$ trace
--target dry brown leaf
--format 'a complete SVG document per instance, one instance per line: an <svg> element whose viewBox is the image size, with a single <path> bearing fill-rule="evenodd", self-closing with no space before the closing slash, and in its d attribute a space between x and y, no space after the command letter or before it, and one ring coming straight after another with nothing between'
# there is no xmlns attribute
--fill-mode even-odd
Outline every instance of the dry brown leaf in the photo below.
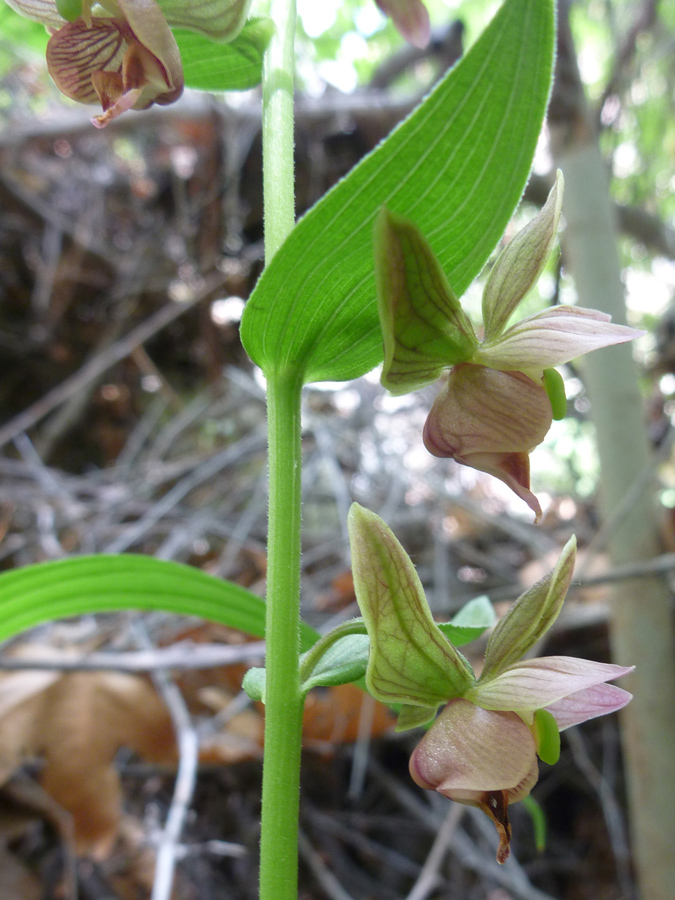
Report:
<svg viewBox="0 0 675 900"><path fill-rule="evenodd" d="M55 672L23 671L0 675L0 785L27 759L39 757L44 760L41 782L46 792L71 815L73 821L75 852L103 859L108 855L118 833L122 806L121 788L114 762L119 747L127 747L148 761L163 764L176 762L175 738L169 714L149 679L136 675L107 672L78 672L63 674ZM352 685L310 692L305 710L303 730L304 746L324 749L338 743L353 742L357 738L364 694ZM227 764L260 756L263 741L262 708L245 710L227 723L225 728L201 746L201 762ZM182 673L179 682L190 709L219 713L238 692L246 666L231 667ZM395 720L385 707L377 703L374 709L371 733L375 736L391 729ZM55 651L40 647L40 657L47 658Z"/></svg>
<svg viewBox="0 0 675 900"><path fill-rule="evenodd" d="M5 778L27 758L41 756L45 762L42 778L44 789L73 816L76 852L104 858L115 839L121 811L121 790L113 759L120 747L125 746L152 762L166 763L175 759L175 742L169 713L151 683L146 678L118 673L71 673L40 680L34 676L53 673L20 672L0 677L0 707L5 713L0 719L0 753L1 773Z"/></svg>

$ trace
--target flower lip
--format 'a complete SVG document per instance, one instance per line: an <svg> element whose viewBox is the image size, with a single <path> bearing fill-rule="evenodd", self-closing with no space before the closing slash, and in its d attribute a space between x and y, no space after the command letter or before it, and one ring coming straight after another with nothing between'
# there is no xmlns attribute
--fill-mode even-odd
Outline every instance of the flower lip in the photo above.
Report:
<svg viewBox="0 0 675 900"><path fill-rule="evenodd" d="M526 797L535 785L538 777L536 745L532 732L519 716L512 712L496 712L483 709L463 698L450 701L413 752L409 766L411 777L422 788L435 790L452 800L479 808L489 816L497 828L499 837L498 862L504 863L509 855L511 828L508 818L508 805Z"/></svg>
<svg viewBox="0 0 675 900"><path fill-rule="evenodd" d="M71 99L84 103L101 102L104 113L94 119L94 124L101 127L128 109L143 109L155 103L164 104L177 100L183 89L183 74L179 51L172 33L156 0L118 0L119 15L88 15L63 23L52 35L47 47L47 62L50 73L58 88Z"/></svg>
<svg viewBox="0 0 675 900"><path fill-rule="evenodd" d="M491 474L505 483L533 509L537 518L541 517L541 508L530 488L529 452L543 440L552 422L551 404L543 387L520 372L506 372L471 363L462 363L453 368L432 406L424 427L423 438L426 448L435 456L453 459L457 462Z"/></svg>

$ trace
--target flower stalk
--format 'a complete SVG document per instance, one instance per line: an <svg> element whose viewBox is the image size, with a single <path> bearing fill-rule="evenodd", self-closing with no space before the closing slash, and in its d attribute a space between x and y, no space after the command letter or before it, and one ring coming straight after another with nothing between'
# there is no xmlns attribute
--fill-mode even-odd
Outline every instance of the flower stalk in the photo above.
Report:
<svg viewBox="0 0 675 900"><path fill-rule="evenodd" d="M260 900L297 900L297 876L299 785L303 698L300 688L300 642L299 633L301 489L300 405L301 383L296 379L279 377L268 381L269 473L269 515L266 636L267 642L266 665L267 670L261 830Z"/></svg>
<svg viewBox="0 0 675 900"><path fill-rule="evenodd" d="M300 563L301 541L301 378L293 373L268 373L267 398L269 446L269 513L266 635L267 639L265 737L261 821L260 900L297 900L299 788L303 698L300 686ZM263 180L266 265L272 258L294 226L293 121L294 46L296 11L295 0L274 0L271 11L276 27L263 63Z"/></svg>

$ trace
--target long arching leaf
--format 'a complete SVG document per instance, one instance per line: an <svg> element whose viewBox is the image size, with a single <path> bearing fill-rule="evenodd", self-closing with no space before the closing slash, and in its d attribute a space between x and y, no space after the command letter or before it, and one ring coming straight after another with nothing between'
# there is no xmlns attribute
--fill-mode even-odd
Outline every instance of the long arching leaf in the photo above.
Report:
<svg viewBox="0 0 675 900"><path fill-rule="evenodd" d="M5 639L43 622L72 616L129 609L164 611L181 615L196 616L232 627L257 637L264 637L266 604L260 597L234 583L216 578L188 565L133 554L85 556L27 566L0 575L0 639ZM308 649L319 635L303 623L301 635L303 649Z"/></svg>

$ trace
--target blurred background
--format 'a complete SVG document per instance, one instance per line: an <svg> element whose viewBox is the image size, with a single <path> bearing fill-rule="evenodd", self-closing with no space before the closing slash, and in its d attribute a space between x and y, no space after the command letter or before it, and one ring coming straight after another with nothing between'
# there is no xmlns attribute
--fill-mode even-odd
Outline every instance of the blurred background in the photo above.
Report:
<svg viewBox="0 0 675 900"><path fill-rule="evenodd" d="M0 4L0 567L7 569L76 554L134 552L185 562L264 594L266 510L264 379L242 352L237 323L263 265L259 90L215 96L188 91L176 105L125 115L100 132L89 124L93 111L64 100L49 79L43 57L47 34ZM393 399L380 388L378 371L352 383L312 385L305 390L303 608L306 620L321 630L357 613L349 566L345 516L352 499L380 513L418 565L434 613L446 620L469 599L486 593L498 612L553 566L562 545L575 532L581 549L575 588L543 652L610 660L612 585L660 572L661 602L671 611L675 542L675 468L672 451L675 375L675 5L657 0L579 0L561 3L561 42L551 107L525 197L503 240L508 240L544 202L559 160L581 132L598 144L608 188L598 182L614 218L628 323L648 331L633 347L650 463L625 490L624 517L639 498L648 497L658 547L639 571L619 567L597 493L602 470L584 364L564 366L569 411L532 455L532 481L545 513L535 528L529 510L498 481L425 452L420 433L437 388ZM0 889L5 900L52 898L114 900L151 897L159 837L171 803L178 753L173 701L199 739L199 767L177 855L173 900L255 898L262 718L239 692L242 674L261 649L243 636L203 621L124 614L50 624L3 647L0 665ZM615 716L564 733L561 764L543 771L534 795L541 809L513 808L514 859L501 869L494 862L495 838L488 820L415 788L406 772L415 734L394 735L390 713L349 687L314 691L307 705L303 780L301 898L341 900L451 898L458 900L632 900L638 896L619 725ZM296 136L297 213L301 214L382 139L474 41L500 4L489 0L428 0L434 32L426 51L406 46L372 0L299 0ZM560 246L521 314L578 299L568 225L563 225ZM462 301L479 318L482 277ZM479 664L482 646L469 645L468 656Z"/></svg>

